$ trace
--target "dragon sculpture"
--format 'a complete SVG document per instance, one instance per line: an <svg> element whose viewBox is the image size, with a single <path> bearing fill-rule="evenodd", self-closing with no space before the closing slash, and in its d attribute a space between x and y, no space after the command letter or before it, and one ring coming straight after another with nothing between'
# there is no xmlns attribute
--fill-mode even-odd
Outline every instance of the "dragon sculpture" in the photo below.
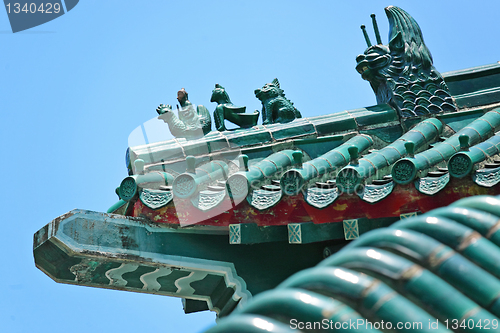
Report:
<svg viewBox="0 0 500 333"><path fill-rule="evenodd" d="M372 17L378 44L372 46L363 25L362 27L368 47L363 54L356 56L356 69L365 80L369 81L376 95L378 104L387 103L397 110L401 117L406 118L423 115L457 111L456 107L448 88L440 73L434 68L431 54L424 42L421 30L418 24L410 15L400 8L391 6L385 8L390 25L388 45L382 45L378 31L374 14Z"/></svg>
<svg viewBox="0 0 500 333"><path fill-rule="evenodd" d="M262 111L263 121L263 125L275 123L285 123L290 122L297 118L302 118L301 113L294 107L292 102L285 97L284 91L280 87L280 83L276 77L272 82L266 84L260 89L256 89L255 92L256 97L262 102L263 107Z"/></svg>

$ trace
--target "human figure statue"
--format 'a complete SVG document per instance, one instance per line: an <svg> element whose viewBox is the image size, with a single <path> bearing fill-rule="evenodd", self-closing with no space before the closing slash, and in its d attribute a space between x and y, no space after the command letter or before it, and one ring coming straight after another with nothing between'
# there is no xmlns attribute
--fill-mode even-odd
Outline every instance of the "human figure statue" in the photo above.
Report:
<svg viewBox="0 0 500 333"><path fill-rule="evenodd" d="M180 105L177 105L178 117L173 113L171 105L167 105L161 104L156 110L159 114L158 118L168 124L171 133L177 138L199 138L211 131L211 118L208 109L202 105L198 105L196 109L192 103L188 100L188 94L183 87L177 94L177 99Z"/></svg>

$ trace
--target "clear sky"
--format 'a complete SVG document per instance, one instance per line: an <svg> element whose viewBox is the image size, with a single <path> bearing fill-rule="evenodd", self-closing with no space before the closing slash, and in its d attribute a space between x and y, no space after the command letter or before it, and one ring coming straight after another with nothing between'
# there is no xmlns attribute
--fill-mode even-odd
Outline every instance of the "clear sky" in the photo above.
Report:
<svg viewBox="0 0 500 333"><path fill-rule="evenodd" d="M0 279L0 327L2 332L72 332L200 332L214 324L215 314L207 312L184 315L180 299L159 296L57 284L35 267L32 252L32 235L53 219L75 208L104 212L118 199L114 191L127 174L124 159L129 134L138 126L156 116L155 108L161 103L176 104L176 91L184 86L192 103L206 105L211 112L216 106L208 101L215 83L223 84L235 104L246 105L249 112L262 107L252 92L277 76L287 96L306 117L374 105L375 97L369 85L355 70L355 57L367 48L359 26L365 24L374 42L370 14L376 12L383 42L387 44L388 24L383 8L390 4L402 7L419 22L437 70L444 72L494 63L499 60L498 25L499 1L318 1L258 1L82 0L73 10L53 21L23 32L12 34L6 12L0 9L0 128L2 190L0 196L2 205L0 241L2 260Z"/></svg>

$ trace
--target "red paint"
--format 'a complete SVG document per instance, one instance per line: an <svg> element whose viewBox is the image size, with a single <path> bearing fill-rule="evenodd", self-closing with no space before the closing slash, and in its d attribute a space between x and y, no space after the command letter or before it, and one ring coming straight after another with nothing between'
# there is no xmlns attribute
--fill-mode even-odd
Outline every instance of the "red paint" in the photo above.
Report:
<svg viewBox="0 0 500 333"><path fill-rule="evenodd" d="M228 197L220 204L211 210L204 212L194 206L189 199L175 199L165 207L155 211L143 205L141 201L137 200L134 205L133 216L144 216L155 222L182 225L180 226L192 225L225 226L238 223L256 223L260 226L281 225L304 222L324 223L339 222L347 219L397 217L403 214L415 212L426 212L433 209L448 205L457 200L466 197L476 195L500 195L500 187L486 188L478 186L469 179L461 179L451 178L450 183L441 191L433 196L428 196L417 191L413 184L405 185L396 185L392 193L381 201L373 204L365 202L356 195L343 194L335 202L323 209L318 209L306 203L301 194L293 197L283 196L277 205L268 209L261 211L253 207L245 200L234 208Z"/></svg>

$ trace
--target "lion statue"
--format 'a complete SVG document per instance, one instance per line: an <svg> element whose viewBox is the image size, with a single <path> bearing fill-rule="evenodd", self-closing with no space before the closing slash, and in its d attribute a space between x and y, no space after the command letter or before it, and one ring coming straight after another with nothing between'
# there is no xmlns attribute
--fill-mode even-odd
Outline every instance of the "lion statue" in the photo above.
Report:
<svg viewBox="0 0 500 333"><path fill-rule="evenodd" d="M279 81L276 77L271 83L266 83L261 89L257 89L254 91L257 98L261 101L263 106L262 111L263 125L275 123L285 123L290 122L297 118L302 118L301 113L294 107L292 102L286 98L284 92L280 87Z"/></svg>
<svg viewBox="0 0 500 333"><path fill-rule="evenodd" d="M385 9L389 22L390 28L388 45L382 45L378 38L379 44L371 46L365 31L365 37L369 46L363 54L356 56L356 69L365 80L369 81L375 93L379 104L387 103L399 112L401 117L405 118L423 115L457 111L456 107L448 88L440 73L434 68L431 54L424 42L421 30L416 21L405 11L395 6L390 6ZM377 36L379 31L375 27Z"/></svg>

